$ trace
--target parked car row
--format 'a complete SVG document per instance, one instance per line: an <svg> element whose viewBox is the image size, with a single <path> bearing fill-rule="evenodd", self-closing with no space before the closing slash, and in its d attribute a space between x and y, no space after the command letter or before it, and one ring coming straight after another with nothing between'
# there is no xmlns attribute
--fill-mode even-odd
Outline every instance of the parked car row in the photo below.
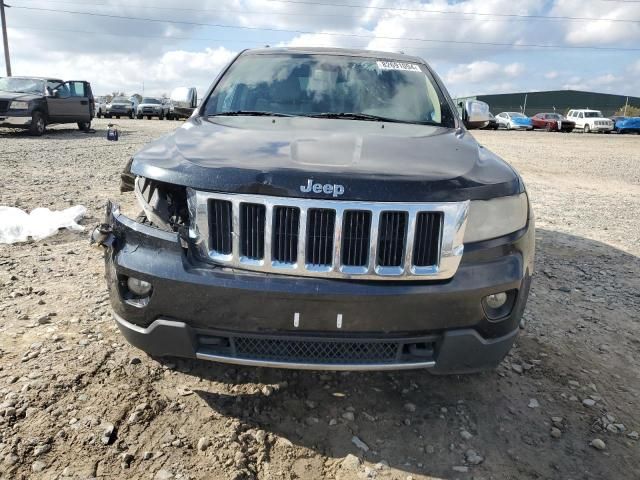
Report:
<svg viewBox="0 0 640 480"><path fill-rule="evenodd" d="M570 132L577 130L587 133L594 132L640 133L640 117L634 117L616 116L609 118L604 117L601 111L589 109L571 109L566 117L558 113L538 113L530 118L519 112L502 112L495 116L490 113L490 122L483 128L494 130L501 128L509 130L528 130L541 129L551 132Z"/></svg>
<svg viewBox="0 0 640 480"><path fill-rule="evenodd" d="M127 117L131 119L135 118L139 119L156 117L160 120L176 120L189 117L197 105L197 93L195 87L179 87L173 91L170 98L144 97L139 103L135 96L128 97L124 96L117 96L112 98L108 103L105 96L96 98L96 117L115 118Z"/></svg>
<svg viewBox="0 0 640 480"><path fill-rule="evenodd" d="M197 93L194 87L179 87L174 90L169 99L145 98L139 104L135 96L115 96L108 103L106 97L94 97L90 83L82 80L65 81L60 79L45 77L12 77L0 77L0 127L26 129L31 135L38 136L45 134L47 125L75 123L81 131L89 131L93 117L119 118L124 117L134 118L153 117L172 119L188 118L197 106Z"/></svg>

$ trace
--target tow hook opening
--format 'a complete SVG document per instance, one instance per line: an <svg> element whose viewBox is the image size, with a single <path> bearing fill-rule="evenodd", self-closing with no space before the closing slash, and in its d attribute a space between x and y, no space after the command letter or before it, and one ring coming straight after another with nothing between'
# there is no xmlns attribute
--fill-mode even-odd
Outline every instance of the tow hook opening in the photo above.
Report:
<svg viewBox="0 0 640 480"><path fill-rule="evenodd" d="M424 358L432 358L434 354L434 348L432 343L422 342L420 343L410 343L403 345L403 355L408 355L408 356Z"/></svg>

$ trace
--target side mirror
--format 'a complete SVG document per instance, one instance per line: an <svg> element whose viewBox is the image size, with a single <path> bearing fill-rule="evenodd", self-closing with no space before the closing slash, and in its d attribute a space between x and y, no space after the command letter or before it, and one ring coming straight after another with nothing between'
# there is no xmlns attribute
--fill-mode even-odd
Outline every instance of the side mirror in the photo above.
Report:
<svg viewBox="0 0 640 480"><path fill-rule="evenodd" d="M56 98L60 98L60 91L58 89L54 89L53 92L53 97Z"/></svg>
<svg viewBox="0 0 640 480"><path fill-rule="evenodd" d="M463 121L467 129L477 129L486 126L490 120L489 110L489 106L487 103L475 100L467 100L463 107Z"/></svg>

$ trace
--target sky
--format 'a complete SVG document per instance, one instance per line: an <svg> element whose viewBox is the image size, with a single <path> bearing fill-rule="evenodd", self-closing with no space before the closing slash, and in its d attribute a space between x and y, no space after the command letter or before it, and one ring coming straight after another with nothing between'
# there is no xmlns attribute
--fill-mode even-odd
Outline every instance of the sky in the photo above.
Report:
<svg viewBox="0 0 640 480"><path fill-rule="evenodd" d="M11 7L6 10L13 75L33 75L90 81L97 96L118 91L160 96L178 86L196 86L202 95L222 68L244 49L268 46L324 46L361 48L410 54L424 58L439 74L452 96L543 90L574 89L640 96L640 0L197 0L4 0ZM4 75L4 60L0 64Z"/></svg>

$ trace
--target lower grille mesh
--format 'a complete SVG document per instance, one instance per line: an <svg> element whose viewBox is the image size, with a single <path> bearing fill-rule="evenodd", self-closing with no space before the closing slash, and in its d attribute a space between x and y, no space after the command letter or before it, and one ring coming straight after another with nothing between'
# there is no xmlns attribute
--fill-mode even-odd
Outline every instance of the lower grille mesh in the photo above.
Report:
<svg viewBox="0 0 640 480"><path fill-rule="evenodd" d="M392 362L397 360L399 353L399 344L391 342L346 342L324 341L296 340L255 338L251 337L234 337L236 354L242 358L295 362L316 363L320 364L335 363L359 363L357 364Z"/></svg>

